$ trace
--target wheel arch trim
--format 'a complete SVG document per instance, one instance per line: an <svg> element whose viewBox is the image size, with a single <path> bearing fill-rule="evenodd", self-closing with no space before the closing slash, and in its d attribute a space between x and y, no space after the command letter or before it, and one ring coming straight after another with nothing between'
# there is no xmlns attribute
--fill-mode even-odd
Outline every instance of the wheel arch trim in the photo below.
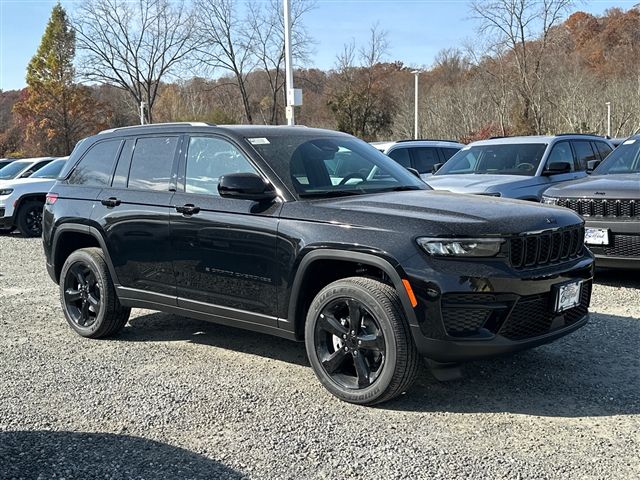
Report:
<svg viewBox="0 0 640 480"><path fill-rule="evenodd" d="M359 263L369 265L380 269L390 278L400 298L404 313L410 325L418 325L416 315L410 299L405 288L401 274L389 261L384 258L374 254L354 251L349 251L330 249L319 249L307 253L302 259L297 269L289 300L288 317L289 328L296 330L296 319L299 314L298 309L298 304L302 285L308 269L314 262L322 260L338 260L350 263Z"/></svg>

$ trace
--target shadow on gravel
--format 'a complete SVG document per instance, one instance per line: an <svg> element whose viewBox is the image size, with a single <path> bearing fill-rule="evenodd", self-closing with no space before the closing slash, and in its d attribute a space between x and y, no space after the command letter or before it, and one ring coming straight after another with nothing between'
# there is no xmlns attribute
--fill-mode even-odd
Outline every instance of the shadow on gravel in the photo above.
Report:
<svg viewBox="0 0 640 480"><path fill-rule="evenodd" d="M472 413L497 413L502 412L555 417L583 417L640 414L640 358L637 347L640 342L640 318L594 314L590 323L578 331L551 344L510 356L464 364L462 379L444 383L436 381L425 366L414 386L404 395L379 407L384 410ZM294 364L309 366L304 345L264 334L237 329L161 313L154 313L131 319L131 324L115 339L122 341L187 341L274 359Z"/></svg>
<svg viewBox="0 0 640 480"><path fill-rule="evenodd" d="M0 432L0 479L30 479L49 478L80 479L113 478L155 480L178 479L240 479L246 477L216 461L180 448L142 438L115 434L37 431L19 431L15 432Z"/></svg>
<svg viewBox="0 0 640 480"><path fill-rule="evenodd" d="M640 275L638 271L639 270L597 269L594 280L596 284L599 284L616 287L623 287L640 289Z"/></svg>
<svg viewBox="0 0 640 480"><path fill-rule="evenodd" d="M151 341L186 341L260 356L304 366L309 365L303 343L295 342L265 334L225 326L164 313L152 313L131 319L129 323L131 327L126 328L113 340L146 342Z"/></svg>

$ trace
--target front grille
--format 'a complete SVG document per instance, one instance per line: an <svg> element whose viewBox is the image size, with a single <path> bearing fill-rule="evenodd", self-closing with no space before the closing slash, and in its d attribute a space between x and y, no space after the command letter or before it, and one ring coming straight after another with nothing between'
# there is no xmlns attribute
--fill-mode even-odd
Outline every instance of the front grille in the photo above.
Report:
<svg viewBox="0 0 640 480"><path fill-rule="evenodd" d="M631 199L621 199L617 200L613 199L608 200L604 199L579 199L559 198L557 205L571 209L583 216L588 217L592 216L613 217L624 217L628 218L635 217L640 217L640 201Z"/></svg>
<svg viewBox="0 0 640 480"><path fill-rule="evenodd" d="M587 314L591 295L591 282L585 282L582 287L579 305L560 314L554 313L553 296L551 292L540 295L523 296L518 298L511 295L471 294L444 294L442 302L442 316L445 328L448 334L455 337L477 337L482 331L500 335L514 341L541 336L559 328L567 327L577 322Z"/></svg>
<svg viewBox="0 0 640 480"><path fill-rule="evenodd" d="M634 235L612 234L610 240L612 244L605 246L590 246L590 248L595 254L600 255L619 257L640 257L640 235Z"/></svg>
<svg viewBox="0 0 640 480"><path fill-rule="evenodd" d="M0 208L0 218L4 217L5 215L5 210L4 208Z"/></svg>
<svg viewBox="0 0 640 480"><path fill-rule="evenodd" d="M581 225L561 230L551 231L538 234L526 234L509 240L509 257L511 265L517 269L532 268L557 263L578 257L582 253L584 238L584 229Z"/></svg>

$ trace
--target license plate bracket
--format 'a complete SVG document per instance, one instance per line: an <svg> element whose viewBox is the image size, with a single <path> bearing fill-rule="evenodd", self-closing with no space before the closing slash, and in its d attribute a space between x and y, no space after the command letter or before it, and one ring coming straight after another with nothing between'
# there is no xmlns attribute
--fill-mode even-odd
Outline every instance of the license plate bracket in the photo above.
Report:
<svg viewBox="0 0 640 480"><path fill-rule="evenodd" d="M580 305L580 300L583 283L582 279L577 281L572 281L556 285L554 285L555 294L554 311L556 313L560 313Z"/></svg>
<svg viewBox="0 0 640 480"><path fill-rule="evenodd" d="M609 230L605 228L596 228L587 227L585 230L585 237L584 242L588 245L609 245L610 242L609 237Z"/></svg>

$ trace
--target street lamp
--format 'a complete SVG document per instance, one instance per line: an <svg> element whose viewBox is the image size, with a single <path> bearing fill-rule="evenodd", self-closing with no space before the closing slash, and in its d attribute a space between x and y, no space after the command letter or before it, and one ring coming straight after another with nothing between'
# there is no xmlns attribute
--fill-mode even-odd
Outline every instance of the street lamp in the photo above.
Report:
<svg viewBox="0 0 640 480"><path fill-rule="evenodd" d="M415 70L410 73L414 74L415 78L414 95L415 93L414 102L414 139L419 139L419 104L418 106L419 98L419 78L420 70Z"/></svg>
<svg viewBox="0 0 640 480"><path fill-rule="evenodd" d="M610 137L611 137L611 102L606 102L607 110L607 136Z"/></svg>

